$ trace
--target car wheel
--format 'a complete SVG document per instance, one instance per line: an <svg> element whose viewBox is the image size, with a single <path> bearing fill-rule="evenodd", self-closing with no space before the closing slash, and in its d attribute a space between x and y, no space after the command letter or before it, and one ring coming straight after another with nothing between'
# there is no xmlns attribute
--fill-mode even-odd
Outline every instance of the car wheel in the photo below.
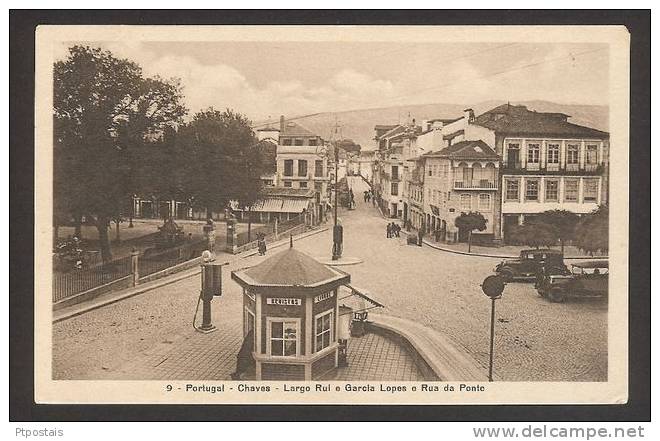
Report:
<svg viewBox="0 0 660 441"><path fill-rule="evenodd" d="M549 300L555 303L559 303L563 302L565 298L564 294L561 289L554 289L550 291L549 291L547 296Z"/></svg>
<svg viewBox="0 0 660 441"><path fill-rule="evenodd" d="M506 283L510 282L513 278L513 274L511 270L507 269L503 269L505 270L500 271L500 275L505 283Z"/></svg>

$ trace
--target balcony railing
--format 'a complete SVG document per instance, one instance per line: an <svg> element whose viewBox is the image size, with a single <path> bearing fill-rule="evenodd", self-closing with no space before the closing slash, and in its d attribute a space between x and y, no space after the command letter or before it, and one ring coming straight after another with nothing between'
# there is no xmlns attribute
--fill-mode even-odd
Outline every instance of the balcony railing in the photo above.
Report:
<svg viewBox="0 0 660 441"><path fill-rule="evenodd" d="M461 181L454 181L454 189L477 189L481 190L486 189L497 189L497 182L485 179L483 180Z"/></svg>
<svg viewBox="0 0 660 441"><path fill-rule="evenodd" d="M528 163L524 165L520 162L515 162L513 163L509 162L502 165L502 169L507 171L511 170L530 171L563 172L571 172L575 173L579 172L600 173L604 170L604 164L584 164L581 168L579 164L565 164L564 166L554 163L549 163L542 166L537 163Z"/></svg>

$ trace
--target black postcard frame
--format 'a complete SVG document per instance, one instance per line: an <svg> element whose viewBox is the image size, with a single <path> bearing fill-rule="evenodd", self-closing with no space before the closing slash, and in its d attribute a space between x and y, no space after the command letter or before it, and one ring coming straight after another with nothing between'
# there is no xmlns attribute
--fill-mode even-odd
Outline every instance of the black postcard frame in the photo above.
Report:
<svg viewBox="0 0 660 441"><path fill-rule="evenodd" d="M283 421L350 421L650 421L650 305L650 79L650 10L390 10L384 11L366 10L339 11L335 10L79 10L11 10L10 15L10 284L10 421ZM514 405L383 406L161 405L40 405L34 403L33 351L34 347L33 285L34 213L34 62L35 27L42 24L278 24L303 25L317 24L430 25L625 25L631 34L630 164L630 199L629 370L629 403L621 405Z"/></svg>

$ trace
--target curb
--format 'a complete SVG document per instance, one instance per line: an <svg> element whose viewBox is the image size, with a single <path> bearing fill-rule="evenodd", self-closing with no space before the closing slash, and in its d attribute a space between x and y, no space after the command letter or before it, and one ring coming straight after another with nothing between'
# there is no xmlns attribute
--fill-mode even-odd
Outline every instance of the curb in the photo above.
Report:
<svg viewBox="0 0 660 441"><path fill-rule="evenodd" d="M57 314L58 311L53 311L53 316L52 323L56 323L117 302L144 293L197 275L200 271L200 267L196 267L168 276L167 276L146 284L120 291L110 292L114 295L92 304L86 304L83 302L70 307L81 305L73 310L68 311L64 308L60 309L63 313ZM302 239L329 230L329 227L323 227L318 229L306 232L293 238ZM250 250L240 254L232 255L236 257L235 262L257 254L258 250ZM271 249L280 247L290 243L288 238L277 242L270 247Z"/></svg>
<svg viewBox="0 0 660 441"><path fill-rule="evenodd" d="M439 332L409 320L386 315L374 314L371 318L370 326L396 335L408 342L410 346L439 379L439 381L489 381L486 369L479 363L464 349Z"/></svg>
<svg viewBox="0 0 660 441"><path fill-rule="evenodd" d="M469 256L492 258L501 259L515 259L521 257L518 255L503 255L466 252L442 247L435 244L423 238L422 242L429 247L445 252L450 253ZM593 260L608 259L610 256L564 256L564 260ZM410 232L408 232L403 229L402 228L401 232L407 235L413 234Z"/></svg>

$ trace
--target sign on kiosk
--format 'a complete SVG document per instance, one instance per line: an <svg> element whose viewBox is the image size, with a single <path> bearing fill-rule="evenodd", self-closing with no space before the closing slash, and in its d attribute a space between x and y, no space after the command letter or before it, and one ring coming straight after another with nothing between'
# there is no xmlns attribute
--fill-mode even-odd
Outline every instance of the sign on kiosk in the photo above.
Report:
<svg viewBox="0 0 660 441"><path fill-rule="evenodd" d="M324 300L326 300L333 297L334 295L334 291L331 291L324 293L314 297L314 303L318 303Z"/></svg>
<svg viewBox="0 0 660 441"><path fill-rule="evenodd" d="M267 297L267 304L269 305L292 306L301 306L302 303L300 298L283 298Z"/></svg>

